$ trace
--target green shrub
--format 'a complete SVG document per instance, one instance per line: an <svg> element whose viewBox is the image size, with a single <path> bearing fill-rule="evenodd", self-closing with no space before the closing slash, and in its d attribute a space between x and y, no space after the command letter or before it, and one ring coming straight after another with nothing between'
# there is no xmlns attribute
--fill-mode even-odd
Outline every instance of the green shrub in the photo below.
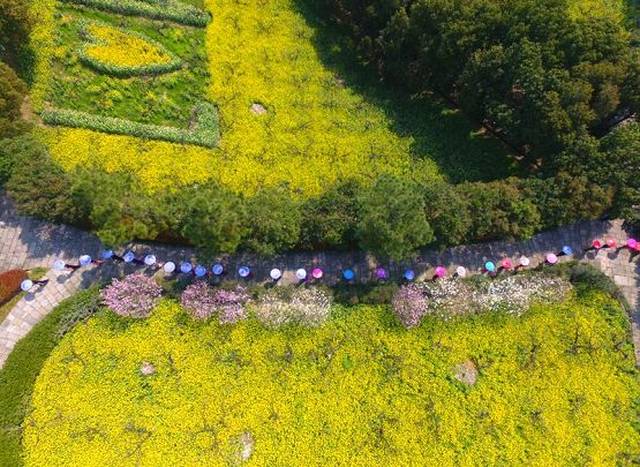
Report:
<svg viewBox="0 0 640 467"><path fill-rule="evenodd" d="M30 80L31 76L31 68L33 64L33 56L30 46L29 34L31 32L33 20L29 13L29 6L30 2L27 0L0 0L0 59L15 68L23 79ZM2 79L0 79L0 87L4 84Z"/></svg>
<svg viewBox="0 0 640 467"><path fill-rule="evenodd" d="M479 214L475 211L470 210L470 202L461 188L444 182L436 184L431 184L423 187L427 218L434 231L435 240L440 246L457 245L470 240L470 231L472 224L472 217Z"/></svg>
<svg viewBox="0 0 640 467"><path fill-rule="evenodd" d="M195 124L192 129L181 129L172 127L147 124L117 118L93 115L88 113L62 109L49 109L42 112L41 116L45 124L88 129L113 134L119 134L154 140L161 140L181 144L189 144L211 148L217 147L219 136L217 110L214 105L202 102L195 107L193 113Z"/></svg>
<svg viewBox="0 0 640 467"><path fill-rule="evenodd" d="M383 175L371 187L361 192L359 196L359 215L357 229L357 236L363 249L370 251L381 257L399 260L410 257L417 249L426 245L433 240L433 231L427 221L425 213L425 204L420 192L420 188L413 182L390 176Z"/></svg>
<svg viewBox="0 0 640 467"><path fill-rule="evenodd" d="M26 152L18 154L15 159L11 176L5 186L8 195L15 203L18 210L23 214L42 218L56 222L63 222L86 226L87 214L73 197L72 188L72 177L52 160L44 146L33 141Z"/></svg>
<svg viewBox="0 0 640 467"><path fill-rule="evenodd" d="M246 248L263 255L269 256L293 248L299 242L302 219L299 206L292 198L288 192L279 188L266 188L261 190L252 197L245 200L247 216L246 220L248 231L243 243Z"/></svg>
<svg viewBox="0 0 640 467"><path fill-rule="evenodd" d="M354 181L347 181L331 188L319 197L307 200L302 206L302 223L300 245L305 249L341 249L354 248L356 244L355 233L358 213L357 198L359 192L362 188Z"/></svg>
<svg viewBox="0 0 640 467"><path fill-rule="evenodd" d="M248 229L245 210L242 200L236 195L212 182L204 186L196 186L184 189L172 197L173 201L169 203L173 208L171 216L176 223L176 228L182 236L199 248L205 254L212 256L222 253L230 253L235 252Z"/></svg>
<svg viewBox="0 0 640 467"><path fill-rule="evenodd" d="M588 296L595 291L600 291L616 299L628 310L630 310L629 304L620 289L611 278L592 265L578 262L563 263L552 271L553 274L562 275L568 278L574 286L579 296Z"/></svg>
<svg viewBox="0 0 640 467"><path fill-rule="evenodd" d="M79 293L63 304L65 312L60 317L56 334L56 338L62 338L78 324L85 321L98 312L102 306L102 300L100 296L97 292L97 287L86 292Z"/></svg>
<svg viewBox="0 0 640 467"><path fill-rule="evenodd" d="M191 5L182 2L178 0L166 0L162 2L156 2L141 0L63 0L69 3L82 5L124 15L137 16L142 16L152 19L167 20L190 26L205 27L211 19L208 13Z"/></svg>
<svg viewBox="0 0 640 467"><path fill-rule="evenodd" d="M383 283L376 283L371 282L364 284L359 283L351 284L339 283L332 288L335 302L344 305L356 305L360 304L379 305L383 305L391 303L392 298L398 289L399 285L393 282Z"/></svg>
<svg viewBox="0 0 640 467"><path fill-rule="evenodd" d="M137 180L132 174L124 173L117 173L109 174L89 168L76 170L72 175L73 183L71 189L72 195L77 207L86 216L100 238L107 245L117 245L135 239L154 239L161 233L168 229L167 213L162 202L162 197L150 196L142 191Z"/></svg>
<svg viewBox="0 0 640 467"><path fill-rule="evenodd" d="M4 139L0 139L0 187L2 187L10 178L17 160L24 159L37 159L45 150L44 146L29 133L27 133L16 137Z"/></svg>
<svg viewBox="0 0 640 467"><path fill-rule="evenodd" d="M30 125L21 119L21 108L24 97L28 90L26 86L9 66L0 61L0 139L5 138L13 137L27 130Z"/></svg>
<svg viewBox="0 0 640 467"><path fill-rule="evenodd" d="M466 183L458 186L468 199L471 216L471 222L470 237L475 241L487 241L503 239L519 239L528 238L541 229L541 217L540 212L534 202L530 199L526 198L520 188L520 180L512 178L502 181L487 183Z"/></svg>
<svg viewBox="0 0 640 467"><path fill-rule="evenodd" d="M568 225L580 220L595 219L602 217L612 204L612 190L607 187L602 187L590 181L585 177L578 176L574 177L564 172L560 172L555 177L544 179L531 178L523 180L522 187L524 195L533 201L540 211L543 228L549 229L559 226Z"/></svg>

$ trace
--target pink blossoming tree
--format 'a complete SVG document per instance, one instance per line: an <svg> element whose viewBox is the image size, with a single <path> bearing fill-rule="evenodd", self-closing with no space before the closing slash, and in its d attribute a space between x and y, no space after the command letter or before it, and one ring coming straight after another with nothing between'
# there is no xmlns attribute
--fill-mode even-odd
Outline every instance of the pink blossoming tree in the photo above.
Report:
<svg viewBox="0 0 640 467"><path fill-rule="evenodd" d="M123 280L113 279L112 283L101 291L101 296L105 304L117 314L124 317L141 318L145 318L149 316L162 294L162 288L151 278L139 273L128 275Z"/></svg>

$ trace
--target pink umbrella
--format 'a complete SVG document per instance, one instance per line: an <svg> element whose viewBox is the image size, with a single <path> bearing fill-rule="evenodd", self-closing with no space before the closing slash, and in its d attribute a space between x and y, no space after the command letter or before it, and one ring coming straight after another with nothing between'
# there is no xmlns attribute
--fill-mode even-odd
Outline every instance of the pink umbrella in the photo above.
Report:
<svg viewBox="0 0 640 467"><path fill-rule="evenodd" d="M445 267L443 266L437 266L435 270L435 277L438 278L442 278L446 276L447 271Z"/></svg>
<svg viewBox="0 0 640 467"><path fill-rule="evenodd" d="M552 253L550 253L546 256L546 260L548 264L553 265L557 263L558 261L558 256Z"/></svg>
<svg viewBox="0 0 640 467"><path fill-rule="evenodd" d="M312 271L312 277L317 280L322 278L323 276L323 270L319 268L314 268Z"/></svg>
<svg viewBox="0 0 640 467"><path fill-rule="evenodd" d="M601 249L603 245L601 241L597 239L592 241L592 248L596 249L597 250Z"/></svg>
<svg viewBox="0 0 640 467"><path fill-rule="evenodd" d="M610 238L606 240L606 244L608 248L616 248L617 244L616 240L611 238Z"/></svg>
<svg viewBox="0 0 640 467"><path fill-rule="evenodd" d="M638 244L637 240L631 238L627 240L626 245L629 249L637 249L638 245Z"/></svg>
<svg viewBox="0 0 640 467"><path fill-rule="evenodd" d="M501 267L506 270L510 270L513 268L513 264L511 260L508 258L504 258L501 263Z"/></svg>

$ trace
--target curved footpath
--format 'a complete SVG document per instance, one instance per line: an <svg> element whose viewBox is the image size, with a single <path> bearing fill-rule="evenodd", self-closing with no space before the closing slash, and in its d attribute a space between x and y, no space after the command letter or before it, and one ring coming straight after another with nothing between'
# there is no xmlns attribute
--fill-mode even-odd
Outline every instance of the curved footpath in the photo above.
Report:
<svg viewBox="0 0 640 467"><path fill-rule="evenodd" d="M392 279L400 277L405 267L410 265L420 277L431 277L435 265L444 265L452 269L460 264L471 271L479 271L487 260L498 261L506 256L515 259L522 255L528 255L536 265L550 252L557 252L565 245L571 246L576 253L575 258L593 264L613 279L623 292L631 307L630 314L636 361L640 367L640 256L631 262L628 250L581 253L582 249L596 238L615 238L621 245L628 237L621 220L585 222L537 235L530 240L521 242L500 242L451 248L444 251L426 250L414 262L386 265ZM100 241L89 233L67 226L56 225L17 215L10 202L4 197L0 197L0 271L17 268L51 267L54 260L60 258L74 263L82 253L97 257L102 249ZM84 268L73 273L49 271L47 284L19 301L0 325L0 368L17 342L61 301L93 283L134 270L132 266L111 265ZM251 280L265 282L272 267L279 267L283 272L282 284L295 282L295 270L301 267L309 269L317 265L324 270L326 283L338 282L342 269L350 267L361 281L372 279L377 264L373 258L361 253L328 253L293 253L268 259L247 255L240 255L224 258L228 271L236 271L239 265L249 265L252 269ZM128 247L141 254L150 250L162 261L195 260L194 252L191 248L153 244L133 244Z"/></svg>

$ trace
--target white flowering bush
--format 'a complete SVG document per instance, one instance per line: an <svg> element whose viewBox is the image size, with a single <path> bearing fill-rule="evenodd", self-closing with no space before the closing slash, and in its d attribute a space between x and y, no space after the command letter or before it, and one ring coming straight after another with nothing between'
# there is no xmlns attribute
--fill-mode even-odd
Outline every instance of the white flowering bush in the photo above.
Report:
<svg viewBox="0 0 640 467"><path fill-rule="evenodd" d="M425 314L435 314L445 318L451 316L477 312L500 311L516 314L524 313L535 301L556 302L563 300L571 287L569 282L560 278L541 275L513 275L480 282L473 282L452 278L402 287L394 296L392 302L393 311L404 326L410 328L418 325Z"/></svg>
<svg viewBox="0 0 640 467"><path fill-rule="evenodd" d="M258 302L255 307L255 314L258 320L266 326L272 328L277 328L284 325L295 324L307 327L317 327L330 317L331 297L328 293L316 288L301 288L294 291L290 299L286 299L273 292L265 294Z"/></svg>

